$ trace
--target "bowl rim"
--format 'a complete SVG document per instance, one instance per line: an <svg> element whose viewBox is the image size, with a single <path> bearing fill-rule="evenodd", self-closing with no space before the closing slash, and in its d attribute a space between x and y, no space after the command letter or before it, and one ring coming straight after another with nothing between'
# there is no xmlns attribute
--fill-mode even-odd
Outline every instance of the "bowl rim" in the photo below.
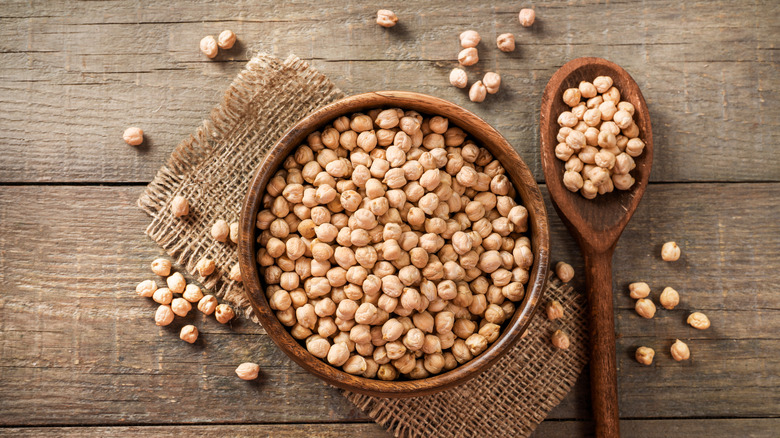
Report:
<svg viewBox="0 0 780 438"><path fill-rule="evenodd" d="M267 334L282 351L300 366L326 382L343 389L368 395L386 397L409 397L430 394L464 383L487 369L518 341L528 326L541 300L549 269L549 227L544 200L530 170L514 149L500 133L477 115L449 101L419 93L403 91L380 91L349 96L317 109L288 129L269 151L257 169L249 185L240 216L239 260L246 296ZM507 173L529 213L529 229L534 259L526 286L526 295L496 341L478 356L452 370L419 380L400 380L386 381L348 374L309 353L278 319L268 304L260 279L256 261L256 245L255 218L260 209L267 182L293 150L304 142L308 135L340 116L379 107L390 108L395 107L446 117L489 151L504 164L508 163Z"/></svg>

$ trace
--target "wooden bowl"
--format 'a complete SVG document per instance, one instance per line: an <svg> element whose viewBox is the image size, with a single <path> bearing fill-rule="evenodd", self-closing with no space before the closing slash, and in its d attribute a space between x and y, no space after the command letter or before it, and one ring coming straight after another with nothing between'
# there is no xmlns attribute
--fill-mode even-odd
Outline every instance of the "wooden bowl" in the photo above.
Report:
<svg viewBox="0 0 780 438"><path fill-rule="evenodd" d="M549 252L548 222L543 198L529 169L509 143L493 128L474 114L450 102L418 93L395 91L382 91L351 96L326 106L306 117L286 132L265 158L250 184L240 217L239 257L244 287L255 312L269 336L288 356L305 369L327 382L340 388L373 396L396 397L413 397L432 393L464 383L489 367L518 340L527 327L540 301L548 274ZM414 380L384 381L351 375L336 368L310 354L288 331L278 320L266 299L257 268L256 254L258 247L255 220L260 208L267 183L288 156L300 145L304 143L308 134L323 127L338 117L379 107L397 107L422 113L447 117L450 123L461 128L502 162L524 206L528 209L532 248L535 257L524 299L511 319L503 327L500 337L479 356L453 370L424 379Z"/></svg>

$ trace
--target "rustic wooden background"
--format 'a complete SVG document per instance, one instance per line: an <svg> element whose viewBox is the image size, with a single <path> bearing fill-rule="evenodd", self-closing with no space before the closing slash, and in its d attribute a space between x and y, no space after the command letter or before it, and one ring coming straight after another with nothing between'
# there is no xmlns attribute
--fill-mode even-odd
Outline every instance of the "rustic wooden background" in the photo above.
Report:
<svg viewBox="0 0 780 438"><path fill-rule="evenodd" d="M147 264L162 251L142 233L148 220L134 202L172 150L207 114L250 55L259 49L283 57L292 52L314 64L347 93L398 88L428 93L459 103L483 116L509 139L542 183L537 126L540 97L547 79L566 61L579 56L603 56L625 67L640 84L651 110L656 144L652 182L615 255L615 290L621 417L625 436L777 436L780 425L780 202L780 76L777 44L780 39L780 3L774 0L681 2L669 0L536 2L537 23L529 30L518 26L517 11L528 2L367 2L186 1L29 2L9 0L0 7L0 435L277 436L388 436L335 391L308 375L278 351L259 326L241 321L225 327L194 312L186 320L198 319L204 336L193 346L175 336L182 323L162 329L152 324L153 303L134 297L134 284L151 276ZM469 71L472 81L488 70L503 76L502 91L477 105L446 81L458 51L457 35L468 27L481 32L480 63ZM537 437L589 434L589 386L585 377L537 430ZM660 310L652 322L635 315L625 285L638 279L651 283L654 298L667 285L681 293L681 305L674 311ZM210 62L197 50L200 38L228 28L236 31L241 43ZM551 209L553 260L568 260L581 272L582 262L576 247ZM248 359L261 363L262 378L250 384L235 378L235 365ZM660 244L671 238L680 243L684 255L676 264L659 261ZM688 310L703 310L712 319L712 329L697 332L684 323ZM396 10L401 23L388 31L372 21L379 6ZM147 135L144 147L128 147L120 134L129 125L141 126ZM675 338L687 340L693 360L677 364L667 352ZM506 31L516 34L519 50L507 55L494 48L495 36ZM632 359L638 345L652 346L657 352L654 364L645 368Z"/></svg>

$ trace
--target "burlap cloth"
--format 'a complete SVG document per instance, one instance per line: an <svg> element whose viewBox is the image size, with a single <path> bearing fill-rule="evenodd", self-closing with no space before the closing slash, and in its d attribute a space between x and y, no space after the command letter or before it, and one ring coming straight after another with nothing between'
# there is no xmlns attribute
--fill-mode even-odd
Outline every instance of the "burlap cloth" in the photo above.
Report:
<svg viewBox="0 0 780 438"><path fill-rule="evenodd" d="M190 137L181 142L138 200L138 205L153 218L145 232L160 245L200 283L240 310L240 314L257 322L245 297L242 285L226 278L230 268L237 262L236 245L215 242L210 235L210 227L219 218L231 223L237 220L250 179L268 150L290 126L315 109L345 96L334 84L308 64L292 55L284 61L262 53L252 58L227 90L222 102ZM385 399L344 392L345 396L372 418L397 436L442 437L478 437L529 436L535 428L569 391L587 361L585 308L582 296L556 280L551 280L543 300L558 299L565 309L566 317L551 323L539 312L534 318L526 337L491 368L468 383L435 395L409 399ZM179 194L190 200L190 214L183 219L174 218L170 210L170 201ZM572 343L568 350L559 350L550 345L550 335L559 327L569 334ZM195 265L204 255L214 259L218 268L209 278L198 277Z"/></svg>

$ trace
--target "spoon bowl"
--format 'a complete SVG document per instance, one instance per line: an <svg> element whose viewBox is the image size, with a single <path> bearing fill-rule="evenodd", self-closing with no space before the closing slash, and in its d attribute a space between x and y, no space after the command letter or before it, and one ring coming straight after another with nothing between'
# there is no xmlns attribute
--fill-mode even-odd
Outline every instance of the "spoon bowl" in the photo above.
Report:
<svg viewBox="0 0 780 438"><path fill-rule="evenodd" d="M652 131L648 109L639 87L630 75L618 65L603 59L586 57L572 60L561 67L552 77L546 86L541 105L540 127L542 166L551 199L559 216L580 245L585 262L589 309L591 351L590 370L593 408L597 437L619 437L619 417L617 393L615 338L611 269L612 256L619 237L632 216L647 186L651 169L653 153ZM635 108L634 121L639 129L639 136L646 144L643 153L635 159L636 168L630 172L636 182L628 191L615 190L589 201L578 192L571 192L563 184L564 162L557 158L554 151L557 144L558 114L570 109L561 97L567 88L576 88L581 81L592 81L599 76L611 76L614 85L621 93L621 100L630 102Z"/></svg>

